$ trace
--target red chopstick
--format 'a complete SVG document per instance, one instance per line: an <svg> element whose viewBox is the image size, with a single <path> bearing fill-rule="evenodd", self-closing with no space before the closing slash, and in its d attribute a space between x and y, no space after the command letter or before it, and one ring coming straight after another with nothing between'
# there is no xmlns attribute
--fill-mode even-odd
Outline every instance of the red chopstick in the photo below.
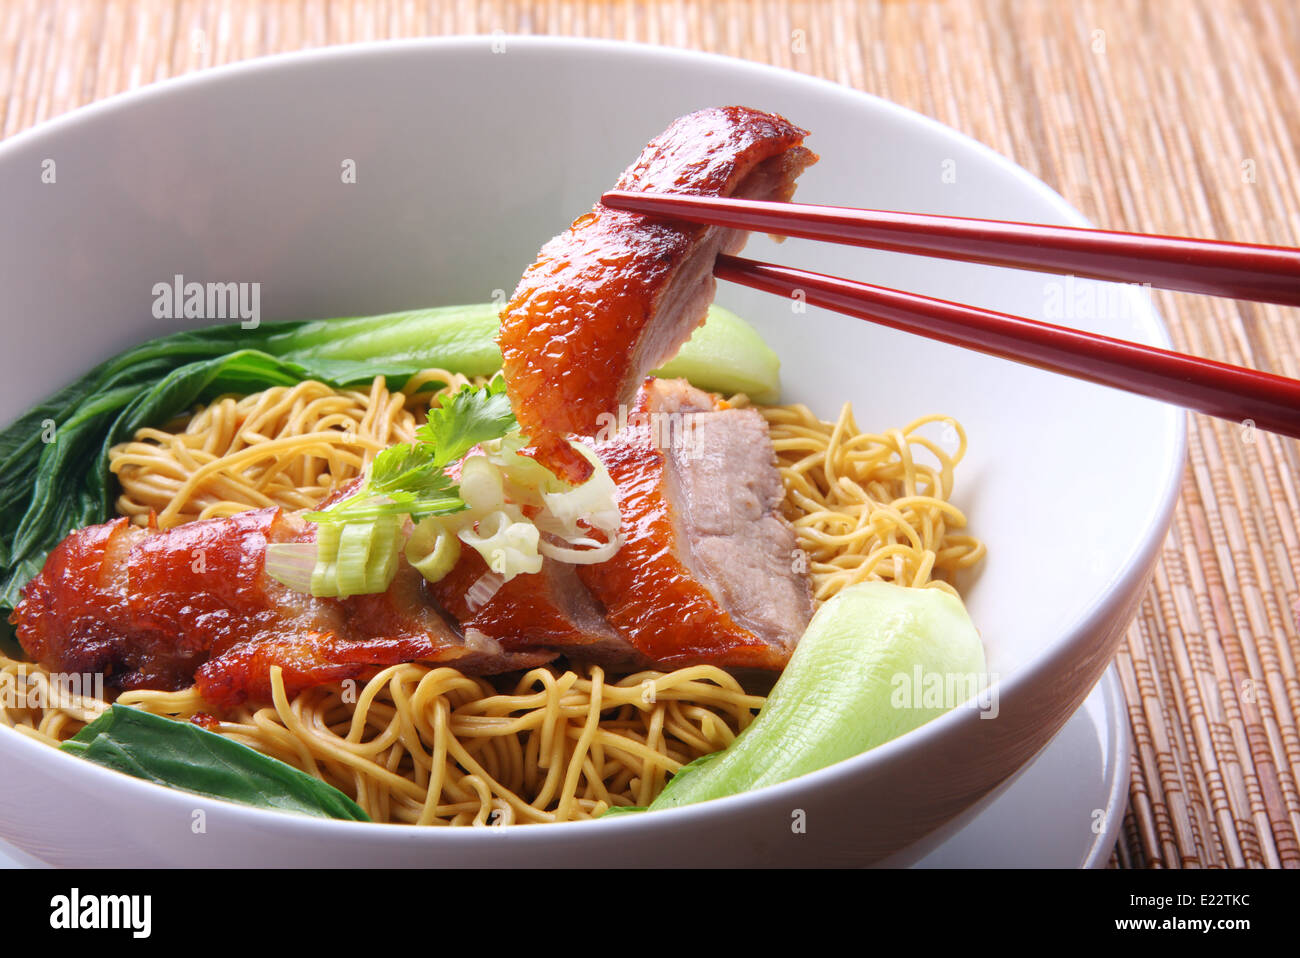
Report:
<svg viewBox="0 0 1300 958"><path fill-rule="evenodd" d="M1151 397L1214 416L1239 421L1251 420L1259 428L1300 439L1300 381L1153 347L955 303L802 270L765 264L725 255L717 258L714 273L718 278L804 301L893 328L1040 368Z"/></svg>
<svg viewBox="0 0 1300 958"><path fill-rule="evenodd" d="M1071 274L1102 280L1139 283L1175 290L1300 306L1300 249L932 215L672 194L611 191L601 198L611 208L726 227L1010 267ZM713 272L717 277L804 301L886 326L1059 373L1158 399L1224 419L1253 422L1257 427L1300 439L1300 381L1272 374L983 309L801 270L719 255Z"/></svg>
<svg viewBox="0 0 1300 958"><path fill-rule="evenodd" d="M602 203L612 208L728 227L1001 266L1068 274L1109 281L1147 284L1166 289L1289 305L1300 305L1300 250L1291 248L923 214L671 194L613 191L602 196Z"/></svg>

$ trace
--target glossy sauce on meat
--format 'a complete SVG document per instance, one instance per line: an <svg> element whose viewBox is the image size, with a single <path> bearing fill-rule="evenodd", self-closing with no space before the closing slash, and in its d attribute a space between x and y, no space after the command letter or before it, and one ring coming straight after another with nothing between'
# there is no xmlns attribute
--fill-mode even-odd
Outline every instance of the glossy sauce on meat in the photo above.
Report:
<svg viewBox="0 0 1300 958"><path fill-rule="evenodd" d="M412 661L453 664L469 673L502 671L549 662L554 652L505 653L494 642L468 642L426 597L422 577L404 561L393 584L385 593L342 600L314 597L291 590L264 574L267 543L299 541L314 534L304 521L275 509L260 509L228 518L197 521L157 533L132 527L123 519L73 532L51 554L42 572L30 582L13 617L18 639L30 656L54 671L101 672L110 688L175 690L196 684L206 701L220 707L271 699L270 666L280 666L288 695L318 684L364 676L378 667Z"/></svg>
<svg viewBox="0 0 1300 958"><path fill-rule="evenodd" d="M748 234L704 225L672 222L597 205L542 249L535 263L528 268L502 314L500 341L509 393L519 422L536 448L535 455L560 475L578 482L589 474L590 465L570 449L564 436L594 434L602 413L615 413L620 403L629 403L646 373L671 358L704 319L714 291L713 264L719 252L738 252ZM789 200L798 174L817 158L801 145L806 132L774 114L734 106L702 110L680 118L651 143L617 181L616 189Z"/></svg>

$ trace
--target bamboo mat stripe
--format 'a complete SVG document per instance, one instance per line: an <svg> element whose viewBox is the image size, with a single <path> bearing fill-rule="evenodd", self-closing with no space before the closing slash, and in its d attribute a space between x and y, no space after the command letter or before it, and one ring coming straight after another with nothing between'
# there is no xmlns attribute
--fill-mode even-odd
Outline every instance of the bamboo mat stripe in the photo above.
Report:
<svg viewBox="0 0 1300 958"><path fill-rule="evenodd" d="M779 65L880 95L953 126L1016 160L1106 228L1300 245L1300 5L1288 0L1145 2L1138 0L951 0L947 2L762 0L758 2L323 2L104 2L30 0L0 5L0 133L6 136L113 93L230 61L276 52L382 38L498 31L604 37L701 49ZM1300 867L1300 748L1296 565L1300 558L1300 451L1296 443L1241 425L1192 416L1182 497L1154 579L1117 659L1134 745L1129 806L1111 864L1116 867ZM1156 294L1178 349L1300 377L1300 314L1280 308Z"/></svg>

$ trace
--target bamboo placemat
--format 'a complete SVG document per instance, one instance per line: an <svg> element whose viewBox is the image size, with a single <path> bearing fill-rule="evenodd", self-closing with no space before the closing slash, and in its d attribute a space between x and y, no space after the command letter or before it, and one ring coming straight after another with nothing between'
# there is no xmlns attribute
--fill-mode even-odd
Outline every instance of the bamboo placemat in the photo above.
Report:
<svg viewBox="0 0 1300 958"><path fill-rule="evenodd" d="M294 2L29 2L0 4L0 131L6 136L106 95L214 65L275 52L360 40L453 33L548 33L616 38L702 49L785 66L880 95L957 128L1016 160L1106 228L1300 245L1300 6L1292 1L1224 2L951 0L947 2L742 2ZM1300 451L1297 444L1235 424L1192 416L1182 499L1155 578L1116 662L1126 694L1135 747L1129 808L1113 866L1300 866L1300 744L1296 566L1300 556ZM1179 349L1300 377L1300 316L1293 310L1160 293L1157 299Z"/></svg>

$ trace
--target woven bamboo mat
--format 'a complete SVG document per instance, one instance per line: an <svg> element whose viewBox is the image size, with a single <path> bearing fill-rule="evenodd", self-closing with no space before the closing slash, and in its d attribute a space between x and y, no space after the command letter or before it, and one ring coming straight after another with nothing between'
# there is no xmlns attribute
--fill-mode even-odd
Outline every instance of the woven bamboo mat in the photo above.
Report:
<svg viewBox="0 0 1300 958"><path fill-rule="evenodd" d="M0 3L0 130L5 136L107 95L217 64L275 52L361 40L449 33L551 33L617 38L703 49L789 67L883 96L953 126L1004 153L1050 184L1093 220L1110 228L1300 245L1300 6L1294 2L950 0L946 2L561 2L320 2L30 2ZM1193 416L1181 501L1159 568L1118 660L1136 747L1129 806L1113 866L1300 866L1300 753L1296 567L1300 559L1300 451L1296 443L1236 425ZM1300 377L1300 315L1279 308L1158 294L1178 349Z"/></svg>

